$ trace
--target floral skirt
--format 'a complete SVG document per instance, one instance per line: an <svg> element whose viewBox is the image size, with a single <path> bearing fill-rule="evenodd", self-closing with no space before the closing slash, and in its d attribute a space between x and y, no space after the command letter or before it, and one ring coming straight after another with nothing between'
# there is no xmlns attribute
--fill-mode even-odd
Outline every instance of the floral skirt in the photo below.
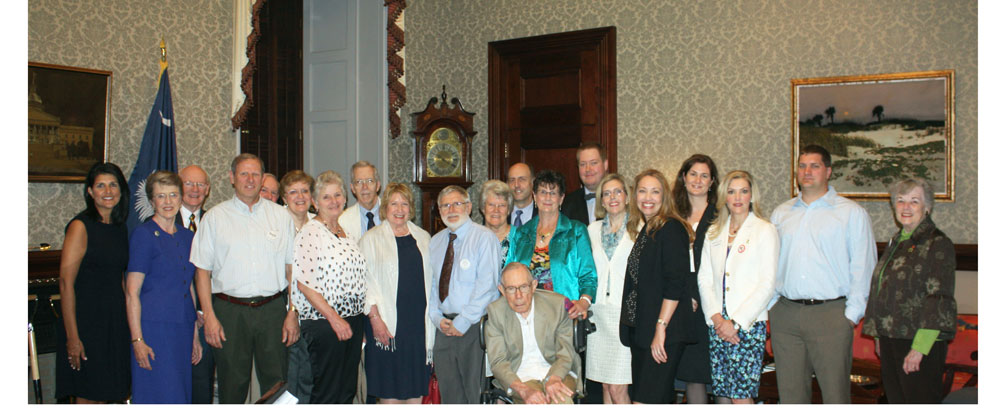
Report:
<svg viewBox="0 0 1000 413"><path fill-rule="evenodd" d="M749 331L742 329L738 332L740 342L736 345L723 341L715 332L714 328L709 328L709 347L712 369L712 389L715 396L737 399L755 398L758 394L761 371L766 338L766 322L761 321L753 323ZM730 320L724 309L723 318Z"/></svg>

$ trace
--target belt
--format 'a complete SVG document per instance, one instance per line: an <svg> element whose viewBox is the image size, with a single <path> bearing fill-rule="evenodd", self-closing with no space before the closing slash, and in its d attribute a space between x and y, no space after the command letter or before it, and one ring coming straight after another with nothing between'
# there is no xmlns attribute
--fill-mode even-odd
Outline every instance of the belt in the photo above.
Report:
<svg viewBox="0 0 1000 413"><path fill-rule="evenodd" d="M456 313L442 313L443 317L449 320L453 320L459 315Z"/></svg>
<svg viewBox="0 0 1000 413"><path fill-rule="evenodd" d="M805 305L817 305L835 301L842 300L846 298L845 296L843 296L832 299L821 300L817 299L790 299L785 297L781 297L789 301L800 304Z"/></svg>
<svg viewBox="0 0 1000 413"><path fill-rule="evenodd" d="M212 295L221 300L235 304L254 308L262 306L280 297L285 293L280 291L279 292L271 296L266 297L260 296L246 298L234 297L221 293L216 293Z"/></svg>

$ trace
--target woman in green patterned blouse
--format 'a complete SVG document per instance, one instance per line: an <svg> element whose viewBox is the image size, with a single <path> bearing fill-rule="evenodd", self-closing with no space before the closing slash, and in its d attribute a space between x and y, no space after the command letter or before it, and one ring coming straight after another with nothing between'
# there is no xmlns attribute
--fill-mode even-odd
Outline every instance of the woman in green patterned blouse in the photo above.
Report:
<svg viewBox="0 0 1000 413"><path fill-rule="evenodd" d="M942 377L947 351L947 341L955 336L957 311L954 297L956 261L953 242L936 227L930 216L933 205L933 191L926 181L912 177L893 184L890 188L890 201L901 229L889 242L874 271L863 332L876 338L876 354L880 357L883 386L889 403L940 403L943 396Z"/></svg>

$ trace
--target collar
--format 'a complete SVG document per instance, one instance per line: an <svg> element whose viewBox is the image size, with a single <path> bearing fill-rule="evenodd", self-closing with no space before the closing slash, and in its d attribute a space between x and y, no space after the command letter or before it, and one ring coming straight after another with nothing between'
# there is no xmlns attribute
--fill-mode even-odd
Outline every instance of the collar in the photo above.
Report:
<svg viewBox="0 0 1000 413"><path fill-rule="evenodd" d="M828 185L827 192L822 196L814 201L810 204L805 203L805 202L802 198L802 192L800 191L796 198L795 206L810 207L814 205L819 205L832 206L836 197L838 196L838 194L832 185Z"/></svg>
<svg viewBox="0 0 1000 413"><path fill-rule="evenodd" d="M456 241L460 239L464 239L465 235L469 232L472 223L471 216L465 223L460 226L457 230L453 231L449 228L445 229L451 233L456 233L457 237Z"/></svg>
<svg viewBox="0 0 1000 413"><path fill-rule="evenodd" d="M189 219L192 214L193 214L197 217L199 217L201 212L200 208L196 211L192 211L187 208L186 207L186 206L182 204L181 207L183 215L181 216L185 219Z"/></svg>
<svg viewBox="0 0 1000 413"><path fill-rule="evenodd" d="M380 198L376 198L376 203L374 207L370 210L364 208L360 203L356 203L359 209L360 215L364 218L368 212L372 212L377 218L380 205Z"/></svg>
<svg viewBox="0 0 1000 413"><path fill-rule="evenodd" d="M513 210L512 213L513 215L515 213L513 211L519 211L517 210L524 211L532 211L534 206L533 200L532 202L522 208L519 208L515 206Z"/></svg>
<svg viewBox="0 0 1000 413"><path fill-rule="evenodd" d="M932 220L930 216L926 216L918 225L910 236L909 240L915 244L917 244L926 239L930 238L934 233L936 229L936 225ZM902 229L899 230L894 238L898 240L902 233Z"/></svg>
<svg viewBox="0 0 1000 413"><path fill-rule="evenodd" d="M532 298L532 302L527 317L522 316L520 313L515 312L516 315L521 323L531 323L533 322L534 314L534 295Z"/></svg>
<svg viewBox="0 0 1000 413"><path fill-rule="evenodd" d="M245 203L241 200L234 194L232 201L235 206L235 209L240 212L249 215L256 211L262 203L263 198L258 197L256 202L253 205L254 209L253 210Z"/></svg>

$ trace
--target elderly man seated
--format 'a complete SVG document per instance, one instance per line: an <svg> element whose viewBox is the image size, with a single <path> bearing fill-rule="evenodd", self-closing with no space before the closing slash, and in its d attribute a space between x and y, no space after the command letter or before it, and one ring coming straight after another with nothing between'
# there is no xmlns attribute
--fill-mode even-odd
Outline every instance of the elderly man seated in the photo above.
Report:
<svg viewBox="0 0 1000 413"><path fill-rule="evenodd" d="M573 348L572 320L568 317L565 305L566 298L559 294L543 290L536 290L537 284L525 265L515 262L507 265L502 272L500 290L503 296L487 306L488 319L485 328L487 352L496 385L507 392L518 403L540 404L553 403L572 403L573 389L580 387L571 370L576 370L580 363L579 357Z"/></svg>

